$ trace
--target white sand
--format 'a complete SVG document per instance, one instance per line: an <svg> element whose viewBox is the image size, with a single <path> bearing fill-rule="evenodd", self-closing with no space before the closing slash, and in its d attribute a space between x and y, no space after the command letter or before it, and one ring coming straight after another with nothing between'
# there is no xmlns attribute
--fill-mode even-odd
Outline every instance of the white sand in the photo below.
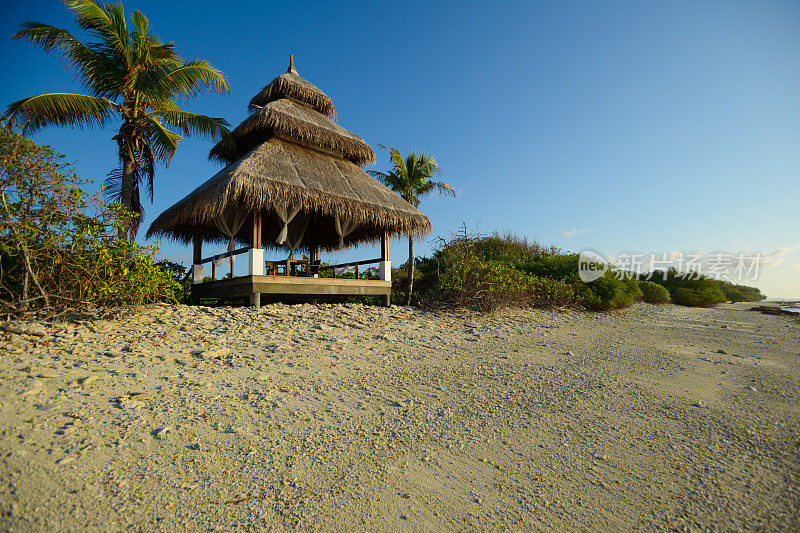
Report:
<svg viewBox="0 0 800 533"><path fill-rule="evenodd" d="M6 334L0 353L0 530L33 530L419 530L798 530L800 517L800 320L745 311L749 304L727 305L711 310L639 305L620 315L523 311L492 316L359 306L269 306L260 310L156 307L120 321L51 327L44 337Z"/></svg>

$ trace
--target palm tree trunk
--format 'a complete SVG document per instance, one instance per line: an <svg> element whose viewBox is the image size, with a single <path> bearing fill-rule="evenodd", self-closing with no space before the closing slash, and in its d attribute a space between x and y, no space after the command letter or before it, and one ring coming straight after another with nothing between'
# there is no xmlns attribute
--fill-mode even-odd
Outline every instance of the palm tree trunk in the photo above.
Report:
<svg viewBox="0 0 800 533"><path fill-rule="evenodd" d="M121 199L123 207L128 211L132 211L133 189L134 160L129 150L125 150L123 153L122 178L121 183ZM124 237L129 239L132 229L130 222L124 230ZM122 230L120 236L122 239Z"/></svg>
<svg viewBox="0 0 800 533"><path fill-rule="evenodd" d="M409 236L409 249L408 272L408 277L407 298L406 305L411 305L411 300L413 288L413 282L415 270L414 242L413 236Z"/></svg>
<svg viewBox="0 0 800 533"><path fill-rule="evenodd" d="M130 211L132 205L133 187L133 183L132 181L134 169L134 161L127 155L123 160L121 191L121 197L123 206Z"/></svg>

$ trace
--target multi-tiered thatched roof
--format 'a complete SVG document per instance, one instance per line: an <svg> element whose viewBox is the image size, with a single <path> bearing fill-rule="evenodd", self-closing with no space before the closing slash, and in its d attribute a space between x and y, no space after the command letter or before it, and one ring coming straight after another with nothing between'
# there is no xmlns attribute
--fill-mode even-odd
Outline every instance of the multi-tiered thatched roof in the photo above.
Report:
<svg viewBox="0 0 800 533"><path fill-rule="evenodd" d="M250 115L222 141L212 148L209 158L228 164L225 168L159 216L148 229L147 236L164 236L188 243L199 225L202 229L203 240L225 242L229 239L215 226L214 217L235 209L249 214L235 240L245 244L251 243L253 213L260 212L263 220L262 233L267 244L280 232L281 222L275 208L298 208L311 219L302 247L316 246L326 249L335 249L340 241L335 228L335 217L357 223L356 229L345 238L346 245L378 240L384 232L396 236L403 234L421 235L427 233L431 226L426 216L363 171L359 166L375 162L375 153L364 140L340 126L331 119L336 113L331 99L317 87L300 77L291 60L289 70L262 89L249 103Z"/></svg>

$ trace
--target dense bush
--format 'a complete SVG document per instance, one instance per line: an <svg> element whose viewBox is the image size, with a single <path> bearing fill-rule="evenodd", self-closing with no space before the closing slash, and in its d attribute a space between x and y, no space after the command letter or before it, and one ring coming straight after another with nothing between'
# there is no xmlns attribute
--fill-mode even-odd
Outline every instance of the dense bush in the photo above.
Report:
<svg viewBox="0 0 800 533"><path fill-rule="evenodd" d="M3 131L0 135L0 209L3 215L0 221L0 309L7 314L34 310L52 314L72 309L86 311L92 309L137 305L161 300L174 301L180 288L171 271L156 264L152 258L157 251L154 247L144 247L120 237L131 216L116 205L106 206L97 196L85 193L80 187L88 182L79 179L69 165L63 162L64 156L21 136Z"/></svg>
<svg viewBox="0 0 800 533"><path fill-rule="evenodd" d="M471 236L463 231L449 240L443 241L432 257L416 259L415 297L422 302L464 306L484 310L490 310L511 306L578 306L598 310L620 309L632 305L641 294L636 280L629 277L619 279L610 271L605 277L588 284L581 281L578 275L578 254L564 254L555 247L547 248L513 235ZM402 266L393 273L393 297L402 302L407 269Z"/></svg>
<svg viewBox="0 0 800 533"><path fill-rule="evenodd" d="M493 260L483 261L474 256L467 256L461 260L455 261L440 275L439 298L461 305L486 310L492 310L499 307L532 305L539 306L559 306L571 303L575 297L571 287L560 281L532 276L514 268L507 263Z"/></svg>
<svg viewBox="0 0 800 533"><path fill-rule="evenodd" d="M664 287L651 281L643 280L639 282L639 286L642 293L642 297L643 301L653 304L663 304L670 303L671 299L669 291Z"/></svg>
<svg viewBox="0 0 800 533"><path fill-rule="evenodd" d="M711 307L729 301L753 301L765 298L757 289L732 284L714 279L695 273L680 272L674 269L670 269L665 272L661 271L656 271L646 276L653 282L667 289L673 302L680 305L699 307ZM727 295L726 285L734 297L740 294L754 299L750 300L735 300Z"/></svg>
<svg viewBox="0 0 800 533"><path fill-rule="evenodd" d="M609 310L625 308L633 304L641 295L637 281L629 276L622 276L610 270L606 272L604 276L590 283L586 283L580 280L578 268L579 254L560 254L544 256L539 260L526 263L520 267L530 274L547 279L558 279L572 287L575 297L575 302L595 310Z"/></svg>
<svg viewBox="0 0 800 533"><path fill-rule="evenodd" d="M637 277L610 270L597 280L587 283L580 279L578 267L579 255L566 253L554 247L547 248L513 235L472 236L463 230L448 240L443 240L431 257L416 258L415 297L418 302L443 303L488 310L506 306L576 306L600 311L626 308L640 299L653 304L673 303L689 306L710 307L726 301L757 301L765 298L758 289L715 280L696 274L681 273L673 269L666 272L657 271ZM405 302L407 267L402 265L393 271L393 302Z"/></svg>
<svg viewBox="0 0 800 533"><path fill-rule="evenodd" d="M590 283L572 281L578 287L577 292L579 302L591 309L600 311L622 309L630 306L642 296L637 280L629 276L618 277L615 273L609 270L604 276Z"/></svg>
<svg viewBox="0 0 800 533"><path fill-rule="evenodd" d="M684 287L678 287L670 292L673 302L680 305L696 307L712 307L720 303L727 301L727 299L722 291L719 287L708 286L694 288Z"/></svg>
<svg viewBox="0 0 800 533"><path fill-rule="evenodd" d="M728 301L735 302L750 302L763 300L767 297L760 290L754 287L739 285L724 281L719 281L722 290L723 290Z"/></svg>

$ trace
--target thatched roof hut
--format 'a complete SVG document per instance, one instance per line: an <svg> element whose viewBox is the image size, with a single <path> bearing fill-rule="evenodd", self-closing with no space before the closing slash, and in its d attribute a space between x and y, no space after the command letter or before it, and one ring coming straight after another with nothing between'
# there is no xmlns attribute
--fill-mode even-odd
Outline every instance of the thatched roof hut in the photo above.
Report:
<svg viewBox="0 0 800 533"><path fill-rule="evenodd" d="M258 223L265 244L279 247L287 236L299 235L304 249L319 248L330 250L365 242L376 242L384 236L422 235L430 231L430 223L426 216L366 173L359 166L375 162L375 153L365 141L334 122L335 109L330 98L317 87L300 77L291 58L289 69L261 90L249 103L250 115L223 140L212 148L208 158L228 164L223 169L159 216L150 226L146 237L163 236L187 243L200 233L203 241L226 242L232 239L246 245L251 243L252 228Z"/></svg>

